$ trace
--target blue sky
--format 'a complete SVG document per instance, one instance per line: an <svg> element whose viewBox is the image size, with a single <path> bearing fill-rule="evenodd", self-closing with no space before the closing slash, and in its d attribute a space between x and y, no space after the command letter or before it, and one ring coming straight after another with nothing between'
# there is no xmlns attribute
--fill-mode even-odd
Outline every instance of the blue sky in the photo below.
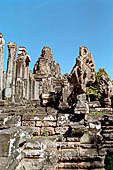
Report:
<svg viewBox="0 0 113 170"><path fill-rule="evenodd" d="M0 0L0 31L4 36L6 42L16 42L18 47L21 46L25 46L29 55L30 55L32 61L30 65L31 70L40 55L43 46L50 46L55 60L60 64L62 73L70 72L75 63L75 59L79 54L79 46L87 46L93 56L95 63L96 67L96 71L100 68L105 68L108 73L111 77L113 79L113 23L113 0ZM7 45L5 45L4 70L6 69L8 52Z"/></svg>

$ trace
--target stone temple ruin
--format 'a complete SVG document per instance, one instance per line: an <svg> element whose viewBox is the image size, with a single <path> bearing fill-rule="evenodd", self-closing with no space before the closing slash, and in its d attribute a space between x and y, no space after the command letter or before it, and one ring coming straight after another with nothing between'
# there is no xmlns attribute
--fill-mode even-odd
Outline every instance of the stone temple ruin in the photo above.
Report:
<svg viewBox="0 0 113 170"><path fill-rule="evenodd" d="M98 90L102 97L104 102L104 108L99 100L89 100L86 92L87 84L91 83L95 83L95 66L92 55L86 47L80 47L80 54L76 59L76 63L69 75L68 74L62 75L61 73L59 64L53 60L53 55L50 48L45 46L42 50L41 54L34 66L33 71L29 70L29 64L31 60L30 56L28 55L25 47L20 47L17 55L17 46L15 42L7 42L8 52L7 68L6 72L3 71L4 49L4 39L2 34L0 34L0 170L77 170L105 170L107 155L113 151L113 110L111 106L111 101L110 97L113 96L113 86L111 80L104 75L101 76L98 85Z"/></svg>

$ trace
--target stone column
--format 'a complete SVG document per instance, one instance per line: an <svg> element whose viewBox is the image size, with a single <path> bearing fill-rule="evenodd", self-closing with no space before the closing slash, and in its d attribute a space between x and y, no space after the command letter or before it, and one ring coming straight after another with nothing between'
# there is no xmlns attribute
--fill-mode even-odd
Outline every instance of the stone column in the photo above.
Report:
<svg viewBox="0 0 113 170"><path fill-rule="evenodd" d="M3 64L4 50L4 42L5 44L3 36L0 32L0 101L2 99L2 95L3 85Z"/></svg>
<svg viewBox="0 0 113 170"><path fill-rule="evenodd" d="M7 65L6 78L6 82L5 97L7 99L12 99L13 102L14 100L15 91L15 87L16 71L16 54L17 46L15 42L9 42L8 44L7 42L8 50L8 54L9 52L8 57Z"/></svg>
<svg viewBox="0 0 113 170"><path fill-rule="evenodd" d="M39 81L35 80L34 91L34 98L35 100L39 100Z"/></svg>

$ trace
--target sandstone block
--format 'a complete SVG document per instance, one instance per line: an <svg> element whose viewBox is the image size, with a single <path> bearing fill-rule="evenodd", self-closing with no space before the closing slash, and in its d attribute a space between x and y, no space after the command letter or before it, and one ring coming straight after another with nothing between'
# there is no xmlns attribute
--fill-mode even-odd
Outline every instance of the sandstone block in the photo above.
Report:
<svg viewBox="0 0 113 170"><path fill-rule="evenodd" d="M22 126L36 127L35 126L35 121L22 121Z"/></svg>

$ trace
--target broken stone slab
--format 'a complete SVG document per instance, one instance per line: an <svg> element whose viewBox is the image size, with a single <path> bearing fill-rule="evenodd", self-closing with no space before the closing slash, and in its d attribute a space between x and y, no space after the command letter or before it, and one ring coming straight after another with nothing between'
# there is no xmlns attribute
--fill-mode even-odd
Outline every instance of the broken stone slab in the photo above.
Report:
<svg viewBox="0 0 113 170"><path fill-rule="evenodd" d="M7 116L4 114L2 114L2 117L0 114L0 119L2 119L2 126L1 124L2 128L7 128L12 127L21 126L21 116L15 116L17 115L9 116L7 114Z"/></svg>
<svg viewBox="0 0 113 170"><path fill-rule="evenodd" d="M0 140L1 138L0 143L0 156L2 157L5 156L3 157L11 156L11 154L12 154L14 150L17 145L16 140L16 134L18 134L18 128L8 128L10 129L0 130Z"/></svg>
<svg viewBox="0 0 113 170"><path fill-rule="evenodd" d="M30 137L30 136L32 133L31 129L27 128L27 129L23 127L21 128L15 127L11 127L13 128L3 129L5 130L0 130L0 155L1 157L5 156L3 157L11 156L16 153L18 154L19 145L25 141L26 139L26 138Z"/></svg>

